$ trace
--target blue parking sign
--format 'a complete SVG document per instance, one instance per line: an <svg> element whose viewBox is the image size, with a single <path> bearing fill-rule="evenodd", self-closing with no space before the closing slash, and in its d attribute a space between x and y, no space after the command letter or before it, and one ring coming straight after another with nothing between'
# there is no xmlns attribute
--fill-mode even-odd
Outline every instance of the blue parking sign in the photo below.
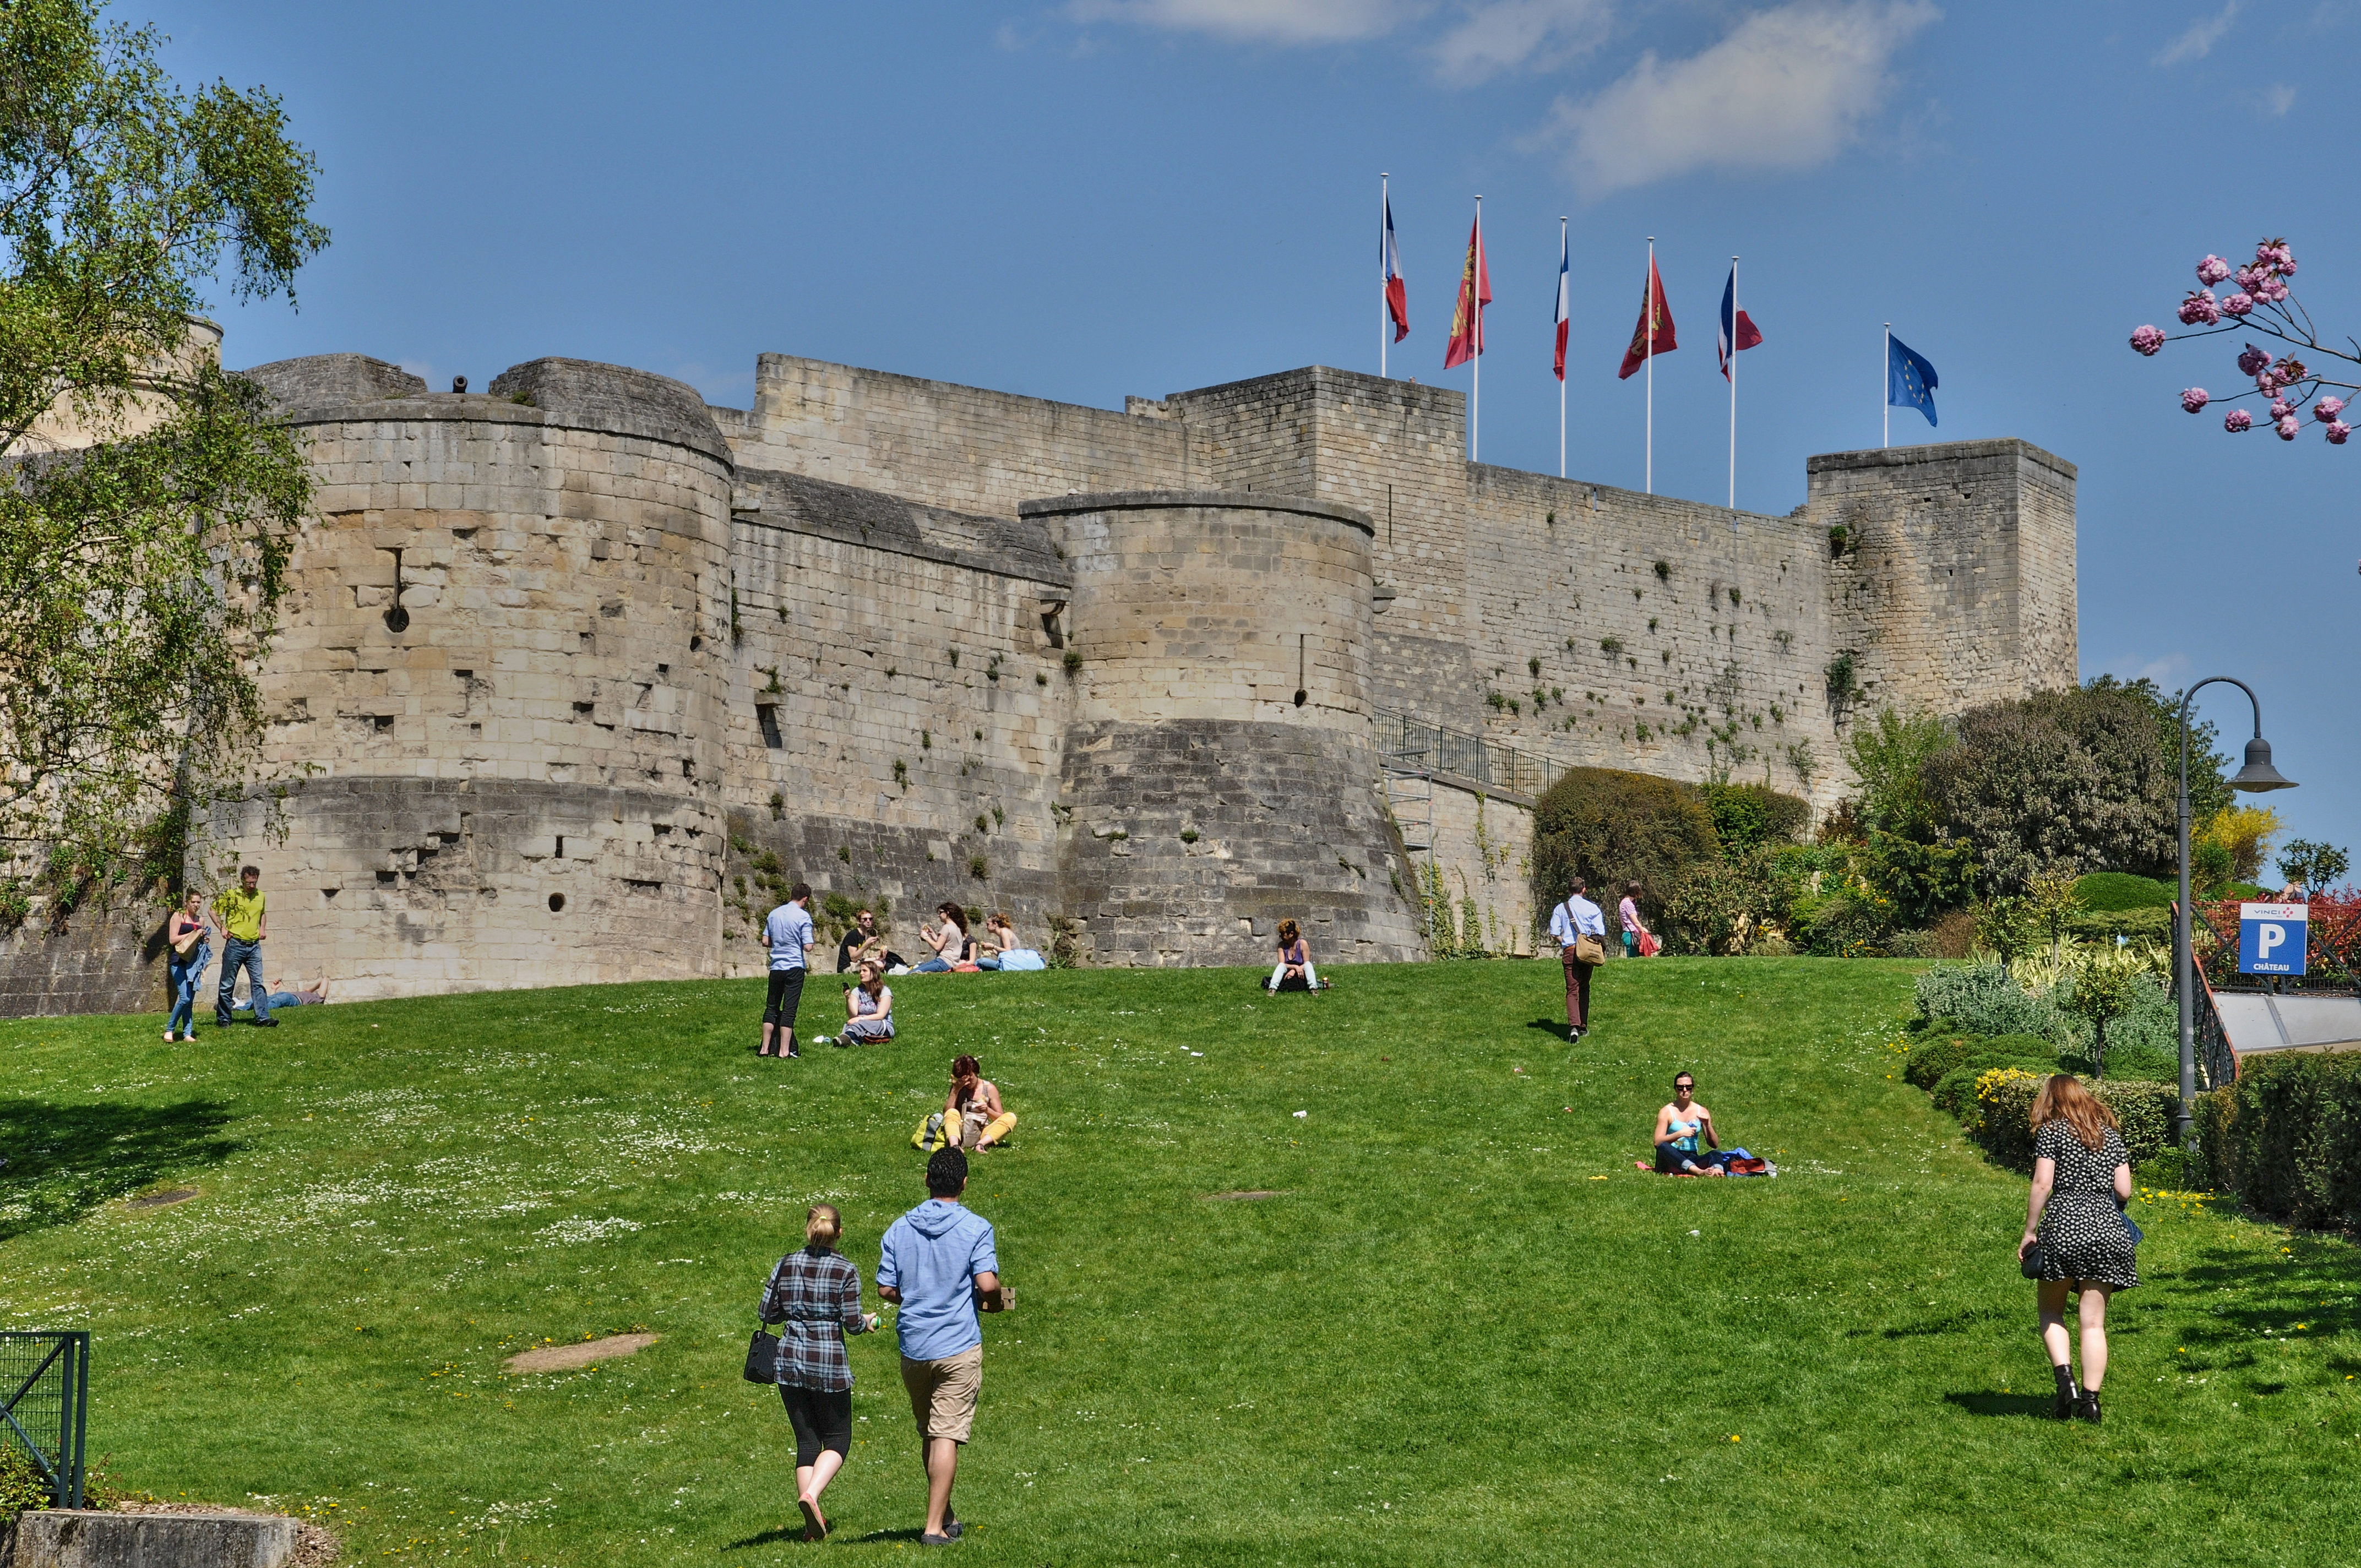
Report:
<svg viewBox="0 0 2361 1568"><path fill-rule="evenodd" d="M2305 974L2308 945L2308 907L2302 904L2243 903L2240 907L2239 973L2299 976Z"/></svg>

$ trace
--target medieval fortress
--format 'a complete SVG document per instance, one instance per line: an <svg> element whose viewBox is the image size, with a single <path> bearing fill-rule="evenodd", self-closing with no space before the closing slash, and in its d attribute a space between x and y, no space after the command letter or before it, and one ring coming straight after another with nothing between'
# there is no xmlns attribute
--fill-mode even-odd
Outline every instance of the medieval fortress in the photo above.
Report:
<svg viewBox="0 0 2361 1568"><path fill-rule="evenodd" d="M1889 704L1948 711L2077 679L2073 466L2015 439L1814 456L1806 504L1779 518L1466 462L1463 393L1316 367L1102 411L766 353L751 410L714 408L677 380L562 357L512 367L481 392L441 393L384 361L336 353L251 369L309 441L319 488L267 685L269 769L284 785L281 831L256 806L203 822L190 854L194 886L243 860L264 868L274 973L328 971L348 998L577 982L753 974L765 965L754 924L787 881L889 907L897 948L915 956L917 918L939 901L1008 909L1027 939L1099 966L1266 962L1276 919L1300 918L1322 962L1421 957L1422 883L1478 905L1501 946L1531 948L1523 861L1534 788L1568 763L1769 783L1828 806L1842 791L1841 733L1851 714ZM154 910L60 934L37 918L0 944L0 1012L161 1007Z"/></svg>

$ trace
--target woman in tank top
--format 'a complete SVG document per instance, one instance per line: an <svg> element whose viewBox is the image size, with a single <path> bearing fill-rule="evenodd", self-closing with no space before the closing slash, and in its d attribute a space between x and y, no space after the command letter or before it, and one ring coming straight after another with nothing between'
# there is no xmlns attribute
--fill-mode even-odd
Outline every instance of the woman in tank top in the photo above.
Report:
<svg viewBox="0 0 2361 1568"><path fill-rule="evenodd" d="M1697 1159L1700 1135L1708 1147L1719 1148L1710 1112L1694 1100L1694 1078L1685 1071L1676 1076L1674 1101L1660 1108L1653 1138L1656 1154L1655 1170L1663 1174L1723 1175L1719 1167L1702 1165Z"/></svg>

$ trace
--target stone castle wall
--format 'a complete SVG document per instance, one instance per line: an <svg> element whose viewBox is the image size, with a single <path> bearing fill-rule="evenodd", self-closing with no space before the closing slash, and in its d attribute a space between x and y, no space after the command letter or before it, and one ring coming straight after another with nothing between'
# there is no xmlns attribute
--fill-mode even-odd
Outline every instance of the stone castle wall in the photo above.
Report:
<svg viewBox="0 0 2361 1568"><path fill-rule="evenodd" d="M328 970L351 996L759 970L759 916L798 878L835 906L884 900L901 950L936 902L1006 909L1044 949L1054 918L1091 962L1149 964L1259 960L1281 915L1305 920L1322 957L1407 957L1419 950L1413 868L1388 816L1371 713L1394 708L1569 763L1767 781L1827 805L1840 792L1843 727L1865 704L1957 707L2074 680L2073 467L2018 441L1970 443L1813 458L1807 503L1776 518L1466 462L1462 394L1318 367L1098 411L773 354L761 356L751 410L711 409L676 381L561 358L516 367L478 395L435 394L384 362L335 354L253 370L312 443L321 517L299 545L283 638L266 677L273 790L202 824L190 873L202 886L241 860L265 868L276 972ZM16 1011L152 1004L155 945L133 921L113 935L17 936L0 948L0 1005ZM1525 804L1436 789L1437 860L1525 947ZM1859 689L1840 702L1828 677L1843 662Z"/></svg>

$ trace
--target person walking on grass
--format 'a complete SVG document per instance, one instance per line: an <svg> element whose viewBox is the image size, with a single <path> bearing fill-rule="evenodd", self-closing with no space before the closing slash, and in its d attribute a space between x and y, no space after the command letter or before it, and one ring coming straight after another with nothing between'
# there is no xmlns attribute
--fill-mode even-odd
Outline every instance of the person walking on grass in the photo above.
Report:
<svg viewBox="0 0 2361 1568"><path fill-rule="evenodd" d="M764 927L770 952L768 983L759 1057L800 1058L795 1036L795 1023L811 952L818 941L810 911L811 889L800 881L793 885L788 900L770 912Z"/></svg>
<svg viewBox="0 0 2361 1568"><path fill-rule="evenodd" d="M255 999L252 1022L258 1026L274 1027L263 970L260 944L267 938L265 896L258 891L259 869L251 865L241 868L239 886L217 894L213 904L225 936L225 949L216 998L216 1025L225 1028L232 1025L236 983L241 971L247 972L250 995Z"/></svg>
<svg viewBox="0 0 2361 1568"><path fill-rule="evenodd" d="M181 905L169 916L166 928L168 978L172 988L173 1002L163 1041L194 1042L193 1010L196 992L211 962L210 931L204 916L204 902L201 893L190 889Z"/></svg>
<svg viewBox="0 0 2361 1568"><path fill-rule="evenodd" d="M895 1221L884 1236L877 1278L880 1298L899 1304L897 1327L903 1378L911 1401L928 1488L927 1512L919 1543L924 1548L948 1545L962 1532L950 1503L960 1450L970 1439L981 1387L983 1344L977 1310L1004 1310L1008 1298L1001 1287L993 1226L961 1204L968 1177L968 1159L954 1146L933 1153L925 1173L929 1200Z"/></svg>
<svg viewBox="0 0 2361 1568"><path fill-rule="evenodd" d="M2051 1076L2031 1106L2035 1157L2026 1227L2017 1252L2027 1274L2037 1277L2039 1332L2053 1369L2056 1389L2053 1417L2061 1420L2076 1417L2096 1425L2102 1420L2100 1392L2109 1360L2104 1320L2113 1292L2137 1286L2136 1235L2124 1211L2132 1191L2127 1151L2112 1112L2070 1074ZM2079 1387L2073 1375L2065 1311L2069 1295L2078 1291L2082 1376Z"/></svg>
<svg viewBox="0 0 2361 1568"><path fill-rule="evenodd" d="M1628 882L1625 894L1619 905L1619 919L1621 928L1623 948L1627 958L1648 956L1653 952L1653 937L1645 927L1637 903L1642 890L1639 881Z"/></svg>
<svg viewBox="0 0 2361 1568"><path fill-rule="evenodd" d="M821 1494L850 1455L852 1378L843 1336L876 1331L880 1319L861 1310L862 1284L856 1266L835 1249L844 1230L840 1211L823 1202L807 1210L805 1246L783 1256L772 1273L758 1310L763 1324L782 1323L775 1379L796 1438L797 1504L806 1520L806 1541L824 1541L830 1529L819 1505Z"/></svg>
<svg viewBox="0 0 2361 1568"><path fill-rule="evenodd" d="M1548 930L1560 946L1566 983L1566 1009L1570 1041L1582 1039L1590 1027L1590 992L1593 970L1605 960L1603 912L1588 898L1586 879L1576 877L1569 897L1552 912Z"/></svg>

